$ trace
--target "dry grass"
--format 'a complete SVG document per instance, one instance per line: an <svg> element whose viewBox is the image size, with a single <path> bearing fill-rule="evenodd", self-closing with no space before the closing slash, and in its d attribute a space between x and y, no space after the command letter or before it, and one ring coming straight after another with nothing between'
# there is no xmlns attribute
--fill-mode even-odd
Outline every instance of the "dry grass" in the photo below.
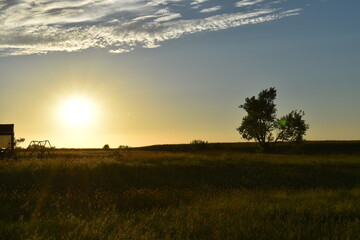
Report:
<svg viewBox="0 0 360 240"><path fill-rule="evenodd" d="M75 151L62 153L51 159L21 159L17 161L0 161L0 239L324 239L360 239L360 160L359 156L314 156L245 154L225 152L173 153L166 152L134 151L130 150L115 153L111 151Z"/></svg>

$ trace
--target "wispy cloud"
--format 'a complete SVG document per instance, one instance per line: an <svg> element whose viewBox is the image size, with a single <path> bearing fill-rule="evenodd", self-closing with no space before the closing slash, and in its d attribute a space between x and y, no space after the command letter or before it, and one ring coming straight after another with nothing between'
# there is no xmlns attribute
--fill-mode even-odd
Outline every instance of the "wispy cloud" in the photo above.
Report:
<svg viewBox="0 0 360 240"><path fill-rule="evenodd" d="M169 21L173 19L180 18L181 16L181 14L177 13L169 13L171 14L167 14L154 20L156 22L162 22Z"/></svg>
<svg viewBox="0 0 360 240"><path fill-rule="evenodd" d="M266 0L244 0L240 1L234 4L236 5L234 6L241 7L249 6L264 2Z"/></svg>
<svg viewBox="0 0 360 240"><path fill-rule="evenodd" d="M202 13L208 13L217 11L221 9L221 6L214 6L214 7L202 9L199 11Z"/></svg>
<svg viewBox="0 0 360 240"><path fill-rule="evenodd" d="M153 0L149 1L145 4L149 6L154 6L167 5L169 3L176 2L180 2L184 0Z"/></svg>
<svg viewBox="0 0 360 240"><path fill-rule="evenodd" d="M195 5L203 3L208 1L210 0L193 0L195 1L191 2L191 5Z"/></svg>
<svg viewBox="0 0 360 240"><path fill-rule="evenodd" d="M248 24L255 24L278 19L298 14L301 9L270 9L264 6L245 12L237 10L231 12L216 14L214 13L222 9L222 5L218 4L214 7L204 8L196 15L183 17L188 10L187 8L207 2L209 0L197 0L190 3L186 0L153 0L149 1L141 0L80 0L76 1L70 0L55 1L51 0L39 0L35 1L25 0L0 0L0 55L13 55L42 54L57 51L65 51L69 52L78 51L90 48L106 48L111 53L121 53L131 51L138 47L152 48L159 47L162 42L198 32L211 31L216 31ZM234 4L246 3L259 4L261 0L244 0ZM200 13L210 13L205 15Z"/></svg>

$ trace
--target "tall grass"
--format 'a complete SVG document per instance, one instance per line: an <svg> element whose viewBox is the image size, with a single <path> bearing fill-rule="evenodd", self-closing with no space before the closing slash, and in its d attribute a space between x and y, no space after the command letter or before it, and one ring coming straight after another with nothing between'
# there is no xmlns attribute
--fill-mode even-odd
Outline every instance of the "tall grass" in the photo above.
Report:
<svg viewBox="0 0 360 240"><path fill-rule="evenodd" d="M128 150L114 153L110 151L74 152L62 153L51 159L38 159L26 158L15 161L0 161L0 239L360 239L360 156L315 156L242 154L234 152L219 152L177 153Z"/></svg>

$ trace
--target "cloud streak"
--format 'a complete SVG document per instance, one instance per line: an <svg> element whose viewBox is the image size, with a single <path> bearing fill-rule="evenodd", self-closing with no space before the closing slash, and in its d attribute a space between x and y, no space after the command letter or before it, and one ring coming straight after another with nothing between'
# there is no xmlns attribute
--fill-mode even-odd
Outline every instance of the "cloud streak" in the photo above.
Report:
<svg viewBox="0 0 360 240"><path fill-rule="evenodd" d="M244 0L240 1L236 3L235 4L236 7L245 7L254 5L260 3L264 2L266 0Z"/></svg>
<svg viewBox="0 0 360 240"><path fill-rule="evenodd" d="M13 55L44 54L50 52L64 51L69 52L79 51L91 48L105 48L111 53L121 53L131 51L138 47L151 48L159 47L162 42L200 32L216 31L251 24L257 24L299 14L302 9L272 9L265 6L243 12L234 7L235 11L229 12L222 12L222 6L218 4L197 10L192 9L193 5L210 3L210 1L198 0L191 2L183 0L154 0L150 1L138 0L107 0L103 1L99 0L59 1L47 0L29 1L25 0L21 1L0 0L0 55L6 56ZM260 3L260 0L246 1L236 2L232 5L237 7L240 3L253 2ZM193 16L183 17L185 11L194 10Z"/></svg>
<svg viewBox="0 0 360 240"><path fill-rule="evenodd" d="M214 6L214 7L202 9L199 11L202 13L209 13L217 11L221 9L221 6Z"/></svg>

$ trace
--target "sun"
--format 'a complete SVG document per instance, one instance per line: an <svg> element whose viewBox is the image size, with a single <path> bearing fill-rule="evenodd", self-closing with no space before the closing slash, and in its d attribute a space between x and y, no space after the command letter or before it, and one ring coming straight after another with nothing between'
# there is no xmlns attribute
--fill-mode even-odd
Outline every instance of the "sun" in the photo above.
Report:
<svg viewBox="0 0 360 240"><path fill-rule="evenodd" d="M60 122L68 127L75 128L82 128L90 125L94 122L96 115L96 109L95 105L92 101L85 97L70 97L63 100L60 105L59 112Z"/></svg>

